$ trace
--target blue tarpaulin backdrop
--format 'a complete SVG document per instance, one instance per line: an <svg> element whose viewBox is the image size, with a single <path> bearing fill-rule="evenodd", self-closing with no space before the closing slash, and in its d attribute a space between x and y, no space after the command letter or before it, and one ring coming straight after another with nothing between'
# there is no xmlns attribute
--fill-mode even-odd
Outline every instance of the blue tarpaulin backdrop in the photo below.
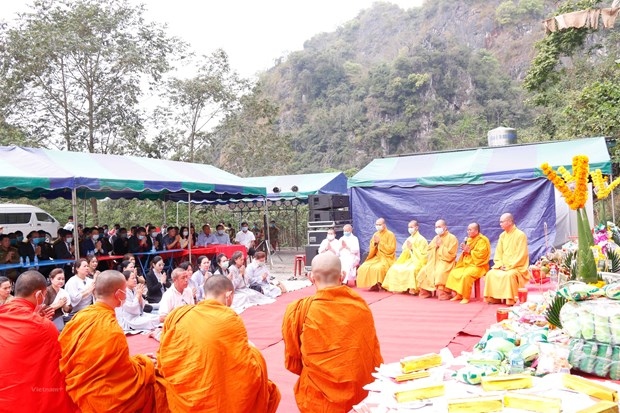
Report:
<svg viewBox="0 0 620 413"><path fill-rule="evenodd" d="M589 157L591 169L600 169L605 174L611 173L611 162L604 138L588 138L569 141L559 141L507 146L376 159L348 181L355 230L360 239L362 252L367 253L377 217L386 218L388 228L396 234L398 242L398 253L407 235L407 222L415 218L420 224L421 234L429 240L433 238L435 221L442 218L446 220L450 231L461 241L465 237L467 224L476 221L481 225L482 233L489 237L494 249L501 230L498 219L503 212L513 213L517 226L527 234L531 261L546 253L544 223L548 228L548 247L554 246L557 219L554 188L541 172L540 166L544 161L555 167L562 165L570 169L573 156L583 154Z"/></svg>

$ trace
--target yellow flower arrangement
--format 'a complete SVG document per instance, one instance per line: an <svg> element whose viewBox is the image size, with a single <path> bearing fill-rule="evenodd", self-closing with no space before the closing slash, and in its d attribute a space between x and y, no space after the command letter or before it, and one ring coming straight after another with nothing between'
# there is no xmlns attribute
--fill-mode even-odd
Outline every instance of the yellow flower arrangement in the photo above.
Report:
<svg viewBox="0 0 620 413"><path fill-rule="evenodd" d="M561 193L569 207L574 210L584 207L588 197L587 184L587 180L589 173L589 161L587 156L581 155L573 156L572 169L572 174L563 167L558 168L557 172L547 163L542 164L541 168L544 174L553 184L557 190ZM568 186L569 181L574 188Z"/></svg>
<svg viewBox="0 0 620 413"><path fill-rule="evenodd" d="M608 185L607 180L602 174L601 170L597 169L590 174L594 187L594 189L599 199L603 199L608 197L611 193L620 183L620 177L617 178L612 182Z"/></svg>

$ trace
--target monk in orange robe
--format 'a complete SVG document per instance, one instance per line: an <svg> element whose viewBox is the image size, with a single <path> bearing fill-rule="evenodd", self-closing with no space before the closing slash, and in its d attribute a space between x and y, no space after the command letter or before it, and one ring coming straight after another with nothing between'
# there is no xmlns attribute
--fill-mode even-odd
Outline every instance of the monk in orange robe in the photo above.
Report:
<svg viewBox="0 0 620 413"><path fill-rule="evenodd" d="M508 213L503 213L500 218L500 226L504 231L500 235L495 251L493 267L487 272L484 293L485 300L489 303L500 303L502 299L506 301L506 305L514 305L518 297L518 289L524 287L529 280L529 274L528 270L529 262L529 255L527 237L523 232L516 227L512 214Z"/></svg>
<svg viewBox="0 0 620 413"><path fill-rule="evenodd" d="M156 400L154 359L144 355L130 356L127 342L122 329L116 318L114 309L121 306L126 297L126 279L119 271L108 270L99 274L95 286L96 302L77 313L70 322L66 324L59 338L62 351L60 363L61 372L66 375L67 392L83 413L95 412L168 412L163 389Z"/></svg>
<svg viewBox="0 0 620 413"><path fill-rule="evenodd" d="M300 376L294 388L297 405L301 412L341 413L350 411L352 406L362 401L369 393L362 387L374 380L371 374L383 361L376 333L372 314L367 304L357 293L341 282L345 275L341 270L340 260L332 254L320 254L313 259L310 277L317 290L315 295L297 301L289 305L284 316L282 330L285 346L285 365L287 369Z"/></svg>
<svg viewBox="0 0 620 413"><path fill-rule="evenodd" d="M448 277L445 288L454 292L456 294L450 301L456 301L460 300L460 304L467 304L469 301L473 284L480 278L485 275L489 268L489 262L491 251L491 247L490 242L487 237L481 234L479 224L474 222L468 225L467 231L468 236L462 246L462 253L455 266L451 271Z"/></svg>
<svg viewBox="0 0 620 413"><path fill-rule="evenodd" d="M158 374L164 378L167 386L167 396L170 409L173 413L194 412L230 412L252 412L271 413L276 411L281 397L278 388L268 379L266 363L260 351L249 342L246 329L241 318L230 307L233 301L234 287L232 283L226 276L215 275L204 281L205 299L196 305L189 305L177 308L167 316L161 336L158 357Z"/></svg>
<svg viewBox="0 0 620 413"><path fill-rule="evenodd" d="M395 261L396 242L396 238L393 232L389 231L383 218L378 218L375 224L376 231L371 239L369 252L365 261L358 269L357 282L357 286L361 288L369 288L373 291L378 291L389 269Z"/></svg>
<svg viewBox="0 0 620 413"><path fill-rule="evenodd" d="M454 268L458 249L458 241L456 237L450 233L445 220L441 219L435 222L435 229L436 235L428 246L427 264L420 271L417 276L418 286L420 290L419 295L422 299L431 297L433 292L437 290L437 296L439 300L448 300L452 298L451 293L445 289L445 287L450 271Z"/></svg>
<svg viewBox="0 0 620 413"><path fill-rule="evenodd" d="M54 324L39 311L46 295L46 279L37 271L26 271L17 278L15 286L15 298L10 302L0 307L0 378L0 412L30 412L34 413L53 412L69 413L78 411L66 392L64 376L60 373L59 362L61 353L58 341L58 332Z"/></svg>

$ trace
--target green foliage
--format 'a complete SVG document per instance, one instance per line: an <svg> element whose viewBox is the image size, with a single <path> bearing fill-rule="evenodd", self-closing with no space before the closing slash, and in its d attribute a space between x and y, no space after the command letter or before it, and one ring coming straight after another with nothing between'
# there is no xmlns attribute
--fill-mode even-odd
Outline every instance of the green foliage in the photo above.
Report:
<svg viewBox="0 0 620 413"><path fill-rule="evenodd" d="M552 325L556 327L561 329L562 325L560 319L560 313L562 308L567 301L564 297L559 294L556 294L547 310L546 309L545 316L546 320Z"/></svg>
<svg viewBox="0 0 620 413"><path fill-rule="evenodd" d="M607 258L611 263L609 270L611 272L616 273L620 273L620 256L617 252L610 249L607 249L606 254Z"/></svg>
<svg viewBox="0 0 620 413"><path fill-rule="evenodd" d="M516 4L511 0L502 2L497 8L496 11L496 18L497 22L501 25L505 25L513 23L518 17L517 13L518 9Z"/></svg>
<svg viewBox="0 0 620 413"><path fill-rule="evenodd" d="M534 17L542 17L544 10L544 2L541 0L508 0L499 4L496 10L495 15L496 21L501 25L509 25L521 22L524 18L529 16Z"/></svg>

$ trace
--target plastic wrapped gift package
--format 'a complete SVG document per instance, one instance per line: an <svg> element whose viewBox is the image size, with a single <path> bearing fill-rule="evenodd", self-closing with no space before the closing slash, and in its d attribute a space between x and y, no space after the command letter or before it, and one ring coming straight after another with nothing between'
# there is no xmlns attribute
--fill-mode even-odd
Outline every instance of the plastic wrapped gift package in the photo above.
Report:
<svg viewBox="0 0 620 413"><path fill-rule="evenodd" d="M572 338L590 340L606 344L616 345L620 345L620 301L599 298L595 300L576 302L567 302L562 308L560 315L560 321L565 332Z"/></svg>
<svg viewBox="0 0 620 413"><path fill-rule="evenodd" d="M608 377L614 380L620 380L620 346L616 346L598 342L579 339L571 339L569 346L570 352L568 360L574 369L600 377L604 378Z"/></svg>

